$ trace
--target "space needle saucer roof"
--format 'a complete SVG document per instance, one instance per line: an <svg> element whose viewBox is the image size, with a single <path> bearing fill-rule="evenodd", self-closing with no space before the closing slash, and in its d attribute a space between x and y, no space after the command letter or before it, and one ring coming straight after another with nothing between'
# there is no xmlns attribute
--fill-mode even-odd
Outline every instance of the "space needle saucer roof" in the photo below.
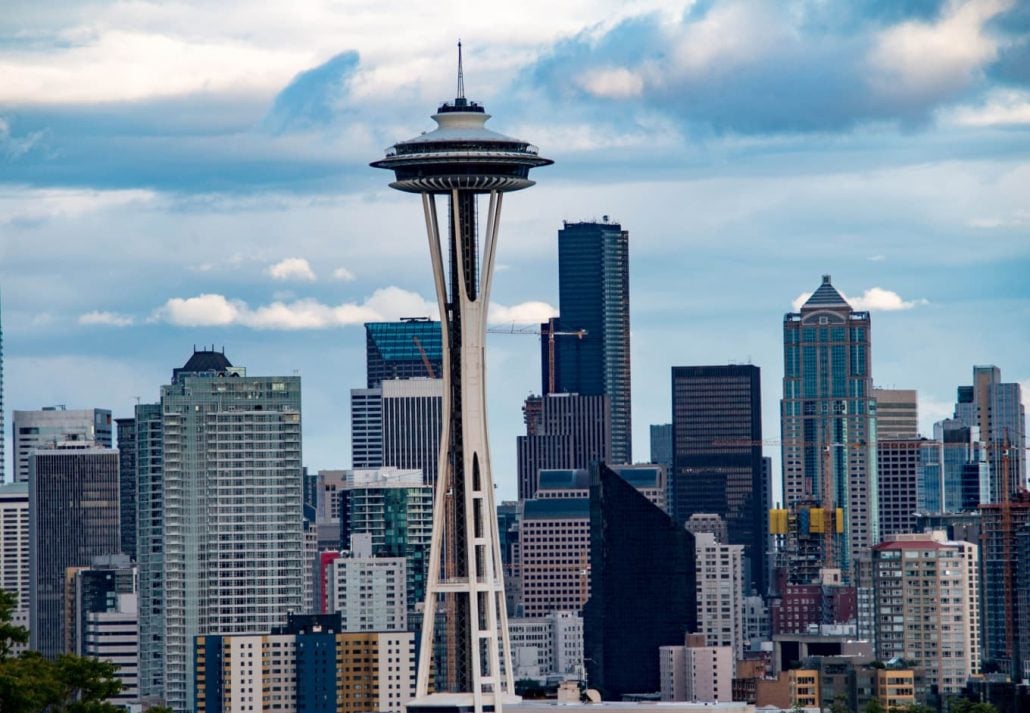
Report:
<svg viewBox="0 0 1030 713"><path fill-rule="evenodd" d="M486 121L490 118L483 106L464 97L464 93L459 44L458 96L451 102L445 102L432 117L437 123L437 128L412 139L399 142L387 150L384 158L371 163L372 167L394 170L397 179L389 185L398 190L416 193L449 193L454 189L478 192L521 190L535 184L528 177L531 168L553 164L551 160L540 156L536 146L485 128Z"/></svg>

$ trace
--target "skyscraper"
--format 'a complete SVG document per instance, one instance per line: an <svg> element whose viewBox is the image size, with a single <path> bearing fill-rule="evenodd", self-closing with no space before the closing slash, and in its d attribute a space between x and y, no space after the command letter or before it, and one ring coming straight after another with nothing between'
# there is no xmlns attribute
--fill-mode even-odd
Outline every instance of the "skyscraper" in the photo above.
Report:
<svg viewBox="0 0 1030 713"><path fill-rule="evenodd" d="M612 462L609 399L606 395L585 396L574 394L557 393L528 397L523 407L526 435L517 437L518 494L520 501L535 498L540 470L547 469L585 469L595 462Z"/></svg>
<svg viewBox="0 0 1030 713"><path fill-rule="evenodd" d="M259 631L285 622L286 614L303 608L303 492L301 458L301 387L299 377L249 377L218 351L196 351L182 368L173 370L172 383L162 387L160 404L136 409L139 474L139 537L141 593L141 694L162 698L177 712L191 711L194 705L192 663L193 636L215 633L226 634ZM147 419L160 414L160 432L152 432ZM150 441L159 433L160 462L152 457L158 445Z"/></svg>
<svg viewBox="0 0 1030 713"><path fill-rule="evenodd" d="M590 396L608 395L611 411L611 462L621 464L632 462L629 277L628 233L617 223L608 223L607 216L603 222L565 223L558 233L559 261L559 307L558 330L564 332L586 331L581 338L556 340L556 391Z"/></svg>
<svg viewBox="0 0 1030 713"><path fill-rule="evenodd" d="M682 525L695 513L717 514L725 520L729 531L729 544L744 545L745 588L753 586L760 592L766 591L765 575L766 509L762 500L763 482L760 369L752 364L672 367L673 470L671 474L672 515Z"/></svg>
<svg viewBox="0 0 1030 713"><path fill-rule="evenodd" d="M117 434L117 444L119 452L119 468L120 540L121 544L120 551L135 560L136 554L136 423L134 418L116 418Z"/></svg>
<svg viewBox="0 0 1030 713"><path fill-rule="evenodd" d="M505 698L514 694L502 566L497 533L497 521L486 429L485 378L485 332L503 194L534 185L528 177L530 169L551 164L530 144L484 128L489 117L482 106L465 98L459 45L458 89L455 101L442 104L433 116L439 127L389 148L385 157L371 165L395 171L394 189L421 194L442 328L443 364L447 367L440 460L421 651L432 647L437 594L445 594L448 613L447 686L439 678L438 691L446 687L461 694L460 698L429 696L430 657L423 655L418 665L417 700L408 711L462 708L480 713L488 706L500 713ZM488 194L485 229L481 249L477 227L478 196ZM448 196L446 231L440 232L436 195ZM442 261L445 251L449 258L448 270Z"/></svg>
<svg viewBox="0 0 1030 713"><path fill-rule="evenodd" d="M1022 388L1020 383L1002 383L1000 369L993 365L983 366L974 366L972 386L959 386L954 418L966 426L978 428L980 440L987 444L991 478L991 502L1000 502L1004 479L1008 481L1009 494L1013 494L1027 487L1026 446L1026 415L1022 400ZM1007 472L1003 465L1003 460L1008 462Z"/></svg>
<svg viewBox="0 0 1030 713"><path fill-rule="evenodd" d="M853 558L868 557L870 547L879 541L877 518L876 403L872 390L871 357L871 325L869 312L855 311L832 285L830 275L824 275L821 286L806 300L799 313L787 313L784 318L784 371L781 416L784 505L789 508L805 503L818 505L822 515L843 507L845 514L845 531L842 546L829 548L823 559L837 559L822 566L839 567L850 580Z"/></svg>
<svg viewBox="0 0 1030 713"><path fill-rule="evenodd" d="M67 441L79 441L91 443L107 448L112 447L112 426L111 411L104 409L91 409L69 410L62 406L50 406L37 411L14 411L12 424L13 460L16 481L25 482L28 478L28 459L33 449Z"/></svg>
<svg viewBox="0 0 1030 713"><path fill-rule="evenodd" d="M394 379L425 378L441 378L443 373L441 333L440 323L426 318L406 318L396 322L375 322L365 323L366 337L366 358L367 388L376 388L384 381Z"/></svg>
<svg viewBox="0 0 1030 713"><path fill-rule="evenodd" d="M29 457L29 506L30 648L52 659L64 651L68 623L65 613L65 578L68 567L89 567L93 557L114 554L119 550L118 507L118 451L84 442L55 447L34 449Z"/></svg>

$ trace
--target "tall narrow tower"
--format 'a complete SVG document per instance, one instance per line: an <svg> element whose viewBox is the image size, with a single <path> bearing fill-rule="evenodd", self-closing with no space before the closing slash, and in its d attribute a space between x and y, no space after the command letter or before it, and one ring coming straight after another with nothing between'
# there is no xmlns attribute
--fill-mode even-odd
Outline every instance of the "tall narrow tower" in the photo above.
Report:
<svg viewBox="0 0 1030 713"><path fill-rule="evenodd" d="M446 710L501 711L505 699L515 700L495 504L486 429L484 350L485 331L503 193L533 186L528 170L553 163L539 156L537 147L484 128L489 116L481 105L465 98L459 42L457 97L441 106L433 116L438 128L392 147L371 166L395 171L396 180L389 185L397 190L421 194L441 320L443 352L444 408L429 571L416 699L408 707L409 713ZM436 689L448 688L450 692L429 694L430 666L437 595L445 595L448 627L447 682L437 681ZM477 229L478 197L485 194L488 199L482 249ZM440 236L436 196L447 196L447 232ZM445 249L449 257L446 271L443 258Z"/></svg>

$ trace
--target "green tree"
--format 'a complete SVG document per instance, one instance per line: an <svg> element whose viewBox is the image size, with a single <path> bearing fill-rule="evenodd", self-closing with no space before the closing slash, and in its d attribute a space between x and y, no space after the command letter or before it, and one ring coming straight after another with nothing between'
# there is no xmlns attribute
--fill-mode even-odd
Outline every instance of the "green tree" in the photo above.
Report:
<svg viewBox="0 0 1030 713"><path fill-rule="evenodd" d="M853 713L853 712L849 705L847 697L843 694L837 694L834 698L830 706L830 713Z"/></svg>
<svg viewBox="0 0 1030 713"><path fill-rule="evenodd" d="M920 704L911 704L903 709L903 713L937 713L934 709L928 706Z"/></svg>
<svg viewBox="0 0 1030 713"><path fill-rule="evenodd" d="M4 713L119 713L121 708L106 702L120 691L122 685L115 676L116 667L108 662L70 655L62 655L52 662L34 652L23 652L17 656L9 655L15 643L27 643L27 630L11 624L14 596L0 590L0 710Z"/></svg>
<svg viewBox="0 0 1030 713"><path fill-rule="evenodd" d="M863 713L885 713L884 708L877 699L873 698L868 701L863 708Z"/></svg>

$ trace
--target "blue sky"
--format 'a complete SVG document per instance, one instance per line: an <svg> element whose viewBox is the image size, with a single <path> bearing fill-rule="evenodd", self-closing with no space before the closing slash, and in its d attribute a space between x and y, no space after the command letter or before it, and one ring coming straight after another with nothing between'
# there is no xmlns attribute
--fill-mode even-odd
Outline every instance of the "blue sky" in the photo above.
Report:
<svg viewBox="0 0 1030 713"><path fill-rule="evenodd" d="M487 5L459 0L430 4L318 0L302 3L92 1L12 2L0 18L0 286L3 296L6 408L102 406L128 416L137 397L151 401L195 345L214 344L256 374L299 372L304 382L305 460L314 469L349 466L348 389L363 383L363 320L429 313L434 298L418 201L388 189L386 175L367 166L391 144L433 127L428 114L454 91L454 40L466 43L466 92L492 112L491 128L535 142L556 164L537 171L538 186L506 200L495 286L495 322L537 321L557 304L556 232L562 221L614 217L631 233L631 299L635 457L648 458L647 424L669 421L670 365L752 361L763 369L765 436L778 438L782 315L827 272L844 293L874 314L874 379L879 385L919 389L922 427L948 414L956 386L970 380L972 364L993 363L1030 391L1030 6L1011 0L849 2L730 0L687 2L580 0ZM539 388L534 338L497 334L489 346L490 432L501 495L514 495L514 448L523 397Z"/></svg>

